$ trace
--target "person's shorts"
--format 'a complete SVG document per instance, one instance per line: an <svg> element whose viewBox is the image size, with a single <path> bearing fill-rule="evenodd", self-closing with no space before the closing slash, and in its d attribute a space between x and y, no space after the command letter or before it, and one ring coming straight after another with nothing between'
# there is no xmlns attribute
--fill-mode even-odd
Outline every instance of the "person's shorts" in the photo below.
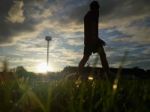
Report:
<svg viewBox="0 0 150 112"><path fill-rule="evenodd" d="M85 45L84 48L84 55L91 55L93 53L97 53L99 48L103 46L100 45Z"/></svg>

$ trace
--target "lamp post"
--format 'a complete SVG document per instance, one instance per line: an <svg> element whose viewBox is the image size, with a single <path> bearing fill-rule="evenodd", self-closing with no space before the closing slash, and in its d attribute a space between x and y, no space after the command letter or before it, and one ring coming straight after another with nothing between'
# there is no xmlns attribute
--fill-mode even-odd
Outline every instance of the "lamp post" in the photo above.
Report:
<svg viewBox="0 0 150 112"><path fill-rule="evenodd" d="M48 69L49 57L49 43L52 39L52 37L48 36L46 36L45 39L47 42L47 71L48 73Z"/></svg>

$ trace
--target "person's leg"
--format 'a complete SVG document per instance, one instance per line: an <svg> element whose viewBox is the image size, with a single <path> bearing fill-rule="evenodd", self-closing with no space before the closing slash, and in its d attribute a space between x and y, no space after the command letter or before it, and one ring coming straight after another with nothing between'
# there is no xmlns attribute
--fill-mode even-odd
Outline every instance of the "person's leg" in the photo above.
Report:
<svg viewBox="0 0 150 112"><path fill-rule="evenodd" d="M78 68L80 73L83 69L84 67L84 66L88 60L90 56L91 55L85 54L84 55L80 62Z"/></svg>
<svg viewBox="0 0 150 112"><path fill-rule="evenodd" d="M105 52L103 46L100 46L98 50L98 54L100 55L100 59L101 59L102 66L107 75L110 75L108 74L109 72L109 67L108 63Z"/></svg>

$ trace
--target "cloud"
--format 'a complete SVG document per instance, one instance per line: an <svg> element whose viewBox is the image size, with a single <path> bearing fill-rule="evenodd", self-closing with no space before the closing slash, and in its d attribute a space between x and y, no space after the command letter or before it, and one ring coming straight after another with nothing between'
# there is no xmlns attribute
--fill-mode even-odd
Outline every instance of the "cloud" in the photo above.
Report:
<svg viewBox="0 0 150 112"><path fill-rule="evenodd" d="M79 39L77 38L78 39L74 38L73 39L69 39L67 40L67 44L71 46L81 46L83 43L83 39L82 41L80 37Z"/></svg>
<svg viewBox="0 0 150 112"><path fill-rule="evenodd" d="M23 1L14 1L14 3L10 9L8 13L8 15L7 20L13 23L20 23L24 22L25 18L23 13L24 13L23 7L24 5Z"/></svg>
<svg viewBox="0 0 150 112"><path fill-rule="evenodd" d="M24 38L30 38L32 37L28 37L32 34L30 33L35 34L32 38L35 37L37 32L34 27L39 22L35 21L28 16L28 10L31 9L32 6L34 6L35 3L31 6L32 0L28 3L27 1L20 0L22 1L10 0L1 0L0 3L0 14L1 12L0 21L1 19L0 26L0 45L9 44L15 44L15 42ZM28 5L29 4L31 5Z"/></svg>
<svg viewBox="0 0 150 112"><path fill-rule="evenodd" d="M120 20L123 18L127 18L131 19L128 17L132 17L144 15L146 14L147 16L150 9L149 5L150 3L150 1L148 0L124 0L126 1L122 0L109 0L103 1L99 0L102 6L102 12L103 12L107 13L103 15L107 15L103 18L107 20L105 21L117 20L115 19Z"/></svg>

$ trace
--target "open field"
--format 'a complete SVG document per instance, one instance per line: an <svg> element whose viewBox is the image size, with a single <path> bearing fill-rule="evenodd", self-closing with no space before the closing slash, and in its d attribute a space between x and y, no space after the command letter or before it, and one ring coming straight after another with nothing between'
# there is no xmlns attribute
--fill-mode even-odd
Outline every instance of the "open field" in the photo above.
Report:
<svg viewBox="0 0 150 112"><path fill-rule="evenodd" d="M58 80L50 80L48 81L41 77L40 80L27 78L19 77L14 73L12 73L13 78L9 80L6 78L1 77L0 84L0 112L150 112L150 79L136 79L132 80L120 77L114 81L110 82L104 79L99 80L93 79L95 80L70 80L66 78L62 78ZM5 74L5 76L9 74L4 72L1 76Z"/></svg>

